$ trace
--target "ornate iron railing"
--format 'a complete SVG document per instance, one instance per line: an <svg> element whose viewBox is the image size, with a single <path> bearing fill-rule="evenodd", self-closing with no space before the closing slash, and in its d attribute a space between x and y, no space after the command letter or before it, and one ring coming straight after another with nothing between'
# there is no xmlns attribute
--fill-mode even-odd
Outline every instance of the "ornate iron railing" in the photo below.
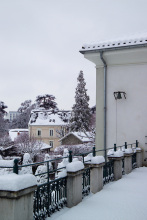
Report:
<svg viewBox="0 0 147 220"><path fill-rule="evenodd" d="M122 160L122 175L125 175L124 164L124 157Z"/></svg>
<svg viewBox="0 0 147 220"><path fill-rule="evenodd" d="M45 220L45 218L51 216L51 214L58 210L59 210L65 206L66 204L67 197L66 192L66 177L64 178L56 179L47 183L39 185L35 191L34 196L34 219L37 220Z"/></svg>
<svg viewBox="0 0 147 220"><path fill-rule="evenodd" d="M135 169L137 167L136 158L136 151L132 156L132 169Z"/></svg>
<svg viewBox="0 0 147 220"><path fill-rule="evenodd" d="M51 180L53 175L55 179L55 173L57 173L62 170L66 168L67 167L62 167L57 169L51 170L50 171L49 166L50 162L60 161L60 163L63 159L68 158L69 162L72 162L72 157L74 156L70 150L69 152L69 156L59 158L42 162L39 162L31 164L22 165L18 164L18 160L16 158L14 161L14 166L12 167L7 167L8 168L13 169L14 173L18 174L21 169L25 167L32 166L38 166L43 164L46 166L45 170L40 173L34 176L40 176L40 177L43 181L38 185L34 195L34 219L37 220L43 220L48 216L49 216L57 210L59 210L64 206L66 205L67 198L66 191L67 186L66 181L67 181L66 177L62 178L58 178L53 180ZM114 165L113 160L108 162L106 157L106 162L103 168L103 184L106 184L114 180ZM90 192L90 168L85 168L83 174L83 188L82 193L83 197L89 194ZM103 152L105 150L95 150L95 147L93 147L93 151L78 155L75 155L83 158L83 164L84 162L84 158L87 154L92 153L94 158L95 157L97 153ZM132 167L136 169L136 153L134 153L132 157ZM116 144L114 144L114 151L116 151L116 148L123 150L122 148L128 149L127 148L127 142L125 142L125 145L116 147ZM122 161L122 172L124 175L124 158ZM136 148L138 147L138 141L136 141ZM6 168L6 167L2 166L0 166L0 168ZM134 144L130 144L132 149L132 147L135 143ZM113 149L111 148L110 148L106 150Z"/></svg>
<svg viewBox="0 0 147 220"><path fill-rule="evenodd" d="M106 162L103 168L103 183L104 185L108 183L109 183L109 182L114 180L114 165L113 161L108 161L110 162Z"/></svg>
<svg viewBox="0 0 147 220"><path fill-rule="evenodd" d="M85 168L83 174L83 188L82 193L83 197L89 195L90 191L90 168Z"/></svg>

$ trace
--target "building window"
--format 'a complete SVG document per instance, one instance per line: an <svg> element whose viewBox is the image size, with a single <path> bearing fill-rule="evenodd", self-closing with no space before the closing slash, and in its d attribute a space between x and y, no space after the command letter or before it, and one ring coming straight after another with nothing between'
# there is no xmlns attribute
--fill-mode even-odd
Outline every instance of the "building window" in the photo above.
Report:
<svg viewBox="0 0 147 220"><path fill-rule="evenodd" d="M38 136L41 136L41 130L38 130L37 133Z"/></svg>
<svg viewBox="0 0 147 220"><path fill-rule="evenodd" d="M53 148L53 141L49 141L49 145Z"/></svg>
<svg viewBox="0 0 147 220"><path fill-rule="evenodd" d="M53 136L53 129L49 130L49 135L52 136Z"/></svg>

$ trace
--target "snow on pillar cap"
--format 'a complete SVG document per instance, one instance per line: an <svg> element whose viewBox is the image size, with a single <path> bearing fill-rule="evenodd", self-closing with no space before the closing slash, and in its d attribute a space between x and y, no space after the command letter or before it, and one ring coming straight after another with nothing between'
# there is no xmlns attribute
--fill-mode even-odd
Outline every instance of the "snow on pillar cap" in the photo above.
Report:
<svg viewBox="0 0 147 220"><path fill-rule="evenodd" d="M91 160L91 164L100 164L105 162L105 160L103 156L94 156L96 157L92 157Z"/></svg>
<svg viewBox="0 0 147 220"><path fill-rule="evenodd" d="M84 169L84 164L80 161L77 161L69 163L66 167L67 172L76 172L80 170Z"/></svg>
<svg viewBox="0 0 147 220"><path fill-rule="evenodd" d="M0 190L7 191L17 191L27 188L37 185L37 181L35 176L31 175L32 174L19 175L12 173L14 174L9 174L0 176Z"/></svg>

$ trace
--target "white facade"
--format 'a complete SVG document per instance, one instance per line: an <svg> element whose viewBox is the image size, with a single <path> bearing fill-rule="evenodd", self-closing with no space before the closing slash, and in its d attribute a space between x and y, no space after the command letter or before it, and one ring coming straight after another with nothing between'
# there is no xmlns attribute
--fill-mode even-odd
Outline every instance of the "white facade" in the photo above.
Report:
<svg viewBox="0 0 147 220"><path fill-rule="evenodd" d="M96 50L82 51L85 57L96 64L97 87L96 96L96 100L97 104L96 108L97 114L97 122L96 145L98 149L102 149L104 145L104 80L104 65L100 57L100 51L103 51L103 57L106 62L107 66L106 94L107 99L106 104L106 148L113 147L115 143L119 146L124 144L126 141L128 144L135 143L135 139L139 141L139 146L144 149L144 157L146 157L145 152L147 149L146 139L147 133L147 98L146 100L147 92L147 44L144 44L144 48L143 46L138 44L135 48L130 46L130 48L126 47L127 48L121 47L116 49L112 48L111 50ZM122 91L126 93L126 100L122 95L122 99L115 100L113 93L118 91Z"/></svg>
<svg viewBox="0 0 147 220"><path fill-rule="evenodd" d="M17 118L17 116L21 113L19 113L16 111L9 111L9 112L5 117L6 120L7 118L10 122Z"/></svg>

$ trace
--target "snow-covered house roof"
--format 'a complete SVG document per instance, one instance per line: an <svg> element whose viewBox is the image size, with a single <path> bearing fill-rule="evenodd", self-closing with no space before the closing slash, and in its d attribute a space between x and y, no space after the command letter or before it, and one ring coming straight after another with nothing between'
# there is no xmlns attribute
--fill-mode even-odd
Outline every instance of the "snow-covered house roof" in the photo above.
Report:
<svg viewBox="0 0 147 220"><path fill-rule="evenodd" d="M9 131L9 135L12 141L14 141L15 138L21 133L28 132L28 129L22 129L16 128L18 129L10 129Z"/></svg>
<svg viewBox="0 0 147 220"><path fill-rule="evenodd" d="M71 135L75 136L77 138L84 143L85 142L91 142L92 141L90 137L91 136L89 132L84 132L86 133L82 132L69 132L69 133L59 140L60 141L64 140L66 138Z"/></svg>
<svg viewBox="0 0 147 220"><path fill-rule="evenodd" d="M128 36L124 38L117 39L105 41L101 41L94 43L89 44L85 44L83 45L81 50L79 51L83 54L87 52L105 51L112 50L124 49L140 47L147 47L147 32L146 34L142 34L130 36Z"/></svg>
<svg viewBox="0 0 147 220"><path fill-rule="evenodd" d="M43 142L42 145L41 150L46 150L51 148L53 147Z"/></svg>
<svg viewBox="0 0 147 220"><path fill-rule="evenodd" d="M29 125L64 125L68 123L71 115L71 112L69 111L60 111L56 112L44 110L33 110L31 113L30 122L29 120Z"/></svg>

